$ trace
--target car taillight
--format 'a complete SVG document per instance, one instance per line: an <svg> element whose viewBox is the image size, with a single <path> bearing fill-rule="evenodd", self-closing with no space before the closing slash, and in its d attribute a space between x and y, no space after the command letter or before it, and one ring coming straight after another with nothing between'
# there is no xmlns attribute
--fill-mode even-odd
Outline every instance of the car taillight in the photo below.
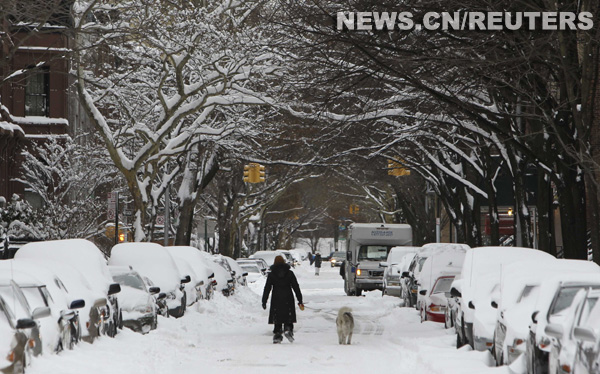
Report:
<svg viewBox="0 0 600 374"><path fill-rule="evenodd" d="M88 322L90 321L86 322L86 329L89 329L90 325L90 322Z"/></svg>
<svg viewBox="0 0 600 374"><path fill-rule="evenodd" d="M566 373L570 373L571 371L571 367L568 365L566 364L561 366L562 371Z"/></svg>
<svg viewBox="0 0 600 374"><path fill-rule="evenodd" d="M36 345L35 340L31 339L29 339L28 342L28 346L31 348L35 348Z"/></svg>
<svg viewBox="0 0 600 374"><path fill-rule="evenodd" d="M524 340L522 339L515 339L513 345L516 346L524 343Z"/></svg>
<svg viewBox="0 0 600 374"><path fill-rule="evenodd" d="M6 357L6 359L10 362L14 362L16 357L16 355L15 350L12 350Z"/></svg>
<svg viewBox="0 0 600 374"><path fill-rule="evenodd" d="M428 309L432 312L440 312L444 310L444 308L438 305L434 304L430 304L428 307Z"/></svg>

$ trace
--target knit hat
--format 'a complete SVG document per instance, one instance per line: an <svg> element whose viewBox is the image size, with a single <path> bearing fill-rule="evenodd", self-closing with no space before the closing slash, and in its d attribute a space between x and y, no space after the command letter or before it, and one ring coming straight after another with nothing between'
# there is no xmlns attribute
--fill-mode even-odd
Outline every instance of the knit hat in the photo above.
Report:
<svg viewBox="0 0 600 374"><path fill-rule="evenodd" d="M286 262L285 260L281 255L280 257L279 255L275 257L274 261L274 265L283 264L287 263Z"/></svg>

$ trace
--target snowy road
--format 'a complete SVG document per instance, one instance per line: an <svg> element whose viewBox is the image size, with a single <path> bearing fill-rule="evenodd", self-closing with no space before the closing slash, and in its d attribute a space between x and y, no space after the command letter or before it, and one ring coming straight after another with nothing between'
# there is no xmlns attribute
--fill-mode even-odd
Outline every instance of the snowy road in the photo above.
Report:
<svg viewBox="0 0 600 374"><path fill-rule="evenodd" d="M286 341L279 345L272 344L272 326L267 325L268 312L261 309L260 298L263 284L255 284L229 298L220 296L211 301L198 303L181 319L160 319L158 329L145 336L125 330L114 339L103 337L93 345L82 343L74 350L35 359L26 372L30 374L94 374L175 373L179 374L216 373L372 373L392 370L396 373L508 373L508 369L489 367L492 357L487 353L473 352L465 348L457 351L454 347L455 338L450 330L444 330L442 325L430 322L421 324L415 309L397 307L400 299L382 296L380 291L368 292L365 297L347 297L343 292L343 282L338 273L339 268L324 267L317 278L306 263L295 270L304 296L306 311L298 311L298 322L295 327L296 341L292 344ZM336 312L342 305L353 308L356 325L352 346L338 346L335 325Z"/></svg>

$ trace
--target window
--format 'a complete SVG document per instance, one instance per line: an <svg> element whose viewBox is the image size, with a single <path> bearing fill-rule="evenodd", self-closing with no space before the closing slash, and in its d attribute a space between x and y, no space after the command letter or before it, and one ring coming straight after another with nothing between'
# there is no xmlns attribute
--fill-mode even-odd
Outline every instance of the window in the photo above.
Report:
<svg viewBox="0 0 600 374"><path fill-rule="evenodd" d="M363 260L374 261L386 261L388 253L392 246L368 245L364 245L359 248L358 259L359 261Z"/></svg>
<svg viewBox="0 0 600 374"><path fill-rule="evenodd" d="M47 117L49 114L49 72L48 68L44 68L40 69L35 69L29 73L26 80L25 93L25 116L43 116Z"/></svg>

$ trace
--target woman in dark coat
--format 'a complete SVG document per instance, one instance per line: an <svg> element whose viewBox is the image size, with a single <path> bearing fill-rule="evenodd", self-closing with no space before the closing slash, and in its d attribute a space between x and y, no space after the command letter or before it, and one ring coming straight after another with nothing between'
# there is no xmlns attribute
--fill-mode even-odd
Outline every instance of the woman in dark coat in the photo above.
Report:
<svg viewBox="0 0 600 374"><path fill-rule="evenodd" d="M320 270L322 263L322 258L320 253L317 253L315 256L314 264L315 268L315 275L319 276Z"/></svg>
<svg viewBox="0 0 600 374"><path fill-rule="evenodd" d="M263 309L266 309L266 304L270 293L272 293L268 323L274 325L273 336L273 343L280 343L282 340L282 324L283 326L283 333L291 343L293 340L293 325L296 321L295 305L293 291L295 294L301 310L305 309L304 308L302 296L296 277L282 256L277 256L275 259L265 285L262 300Z"/></svg>

